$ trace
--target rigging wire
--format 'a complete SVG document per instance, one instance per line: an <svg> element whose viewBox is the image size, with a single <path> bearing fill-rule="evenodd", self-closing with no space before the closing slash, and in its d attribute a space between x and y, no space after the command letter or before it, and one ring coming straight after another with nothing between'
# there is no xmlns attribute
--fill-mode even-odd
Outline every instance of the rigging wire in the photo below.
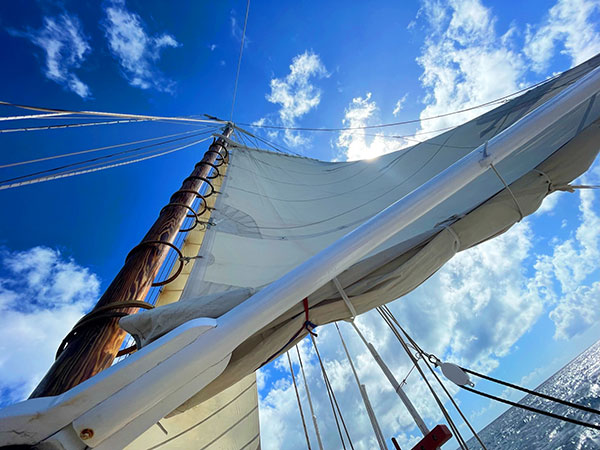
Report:
<svg viewBox="0 0 600 450"><path fill-rule="evenodd" d="M449 413L446 409L443 403L427 378L422 368L418 365L418 361L411 352L405 341L401 337L393 325L382 311L380 307L376 309L402 346L425 382L433 397L453 432L456 439L463 450L468 450L468 448L465 441Z"/></svg>
<svg viewBox="0 0 600 450"><path fill-rule="evenodd" d="M350 447L354 450L354 448L345 423L334 392L332 388L319 352L314 336L310 333L310 337L318 359L324 381L326 388L333 413L338 431L344 450L346 449L346 447L341 430L336 412L336 408L339 415L346 435L349 442Z"/></svg>
<svg viewBox="0 0 600 450"><path fill-rule="evenodd" d="M303 157L303 156L281 145L278 145L266 139L259 136L253 134L246 130L241 128L234 124L235 129L246 135L255 139L259 140L270 147L277 152L285 154L288 153L292 154L296 156Z"/></svg>
<svg viewBox="0 0 600 450"><path fill-rule="evenodd" d="M196 122L201 123L224 124L227 122L226 121L210 118L212 119L202 119L187 117L146 115L123 113L118 113L94 111L84 111L68 110L35 106L18 104L8 102L4 101L0 101L0 105L10 106L22 109L44 112L64 114L78 114L92 116L96 116L113 117L133 119L158 120L166 120L180 122ZM8 116L6 117L0 117L0 121L25 119L30 118L35 118L35 116Z"/></svg>
<svg viewBox="0 0 600 450"><path fill-rule="evenodd" d="M495 396L466 386L458 386L464 389L471 392L515 407L520 408L536 413L575 424L598 430L600 430L600 425L590 423L555 414L550 412ZM600 414L600 411L588 407L584 405L580 405L573 403L537 392L490 377L471 370L460 367L464 371L493 382L525 392L530 395L542 398L562 404L566 406L590 413L596 414ZM428 363L430 358L439 361L434 355L428 354L421 349L418 345L399 324L393 315L390 310L391 317L397 325L423 356L427 356L427 358L423 358L430 369L435 375L435 373ZM387 306L383 307L389 310Z"/></svg>
<svg viewBox="0 0 600 450"><path fill-rule="evenodd" d="M44 177L21 181L16 183L0 185L0 190L4 190L37 183L75 176L104 170L140 162L175 152L190 147L206 140L211 139L211 136L198 140L188 144L165 151L148 156L127 161L93 168L85 169L69 172L64 172Z"/></svg>
<svg viewBox="0 0 600 450"><path fill-rule="evenodd" d="M427 368L428 368L451 402L473 435L484 450L487 450L487 448L458 405L453 398L437 374L433 369L426 358L422 358ZM399 323L387 305L382 305L381 310L387 314L388 318L392 323L396 324L405 335L414 348L421 354L421 349L417 344L400 325Z"/></svg>
<svg viewBox="0 0 600 450"><path fill-rule="evenodd" d="M441 118L466 112L498 103L505 102L509 99L514 96L535 88L541 85L559 78L560 74L541 81L527 87L489 101L480 104L454 111L424 118L406 120L397 122L373 125L368 125L356 127L337 127L325 128L303 127L290 127L271 125L263 125L244 123L239 123L240 125L260 128L296 131L335 132L351 130L360 130L369 129L390 127L415 123Z"/></svg>
<svg viewBox="0 0 600 450"><path fill-rule="evenodd" d="M0 169L40 162L67 157L90 153L105 150L122 147L129 145L135 145L156 140L180 136L193 133L201 129L200 127L199 129L191 130L183 132L140 140L127 142L108 146L94 148L86 150L51 156L24 161L0 165Z"/></svg>
<svg viewBox="0 0 600 450"><path fill-rule="evenodd" d="M66 112L54 112L56 113L44 114L33 115L13 116L8 116L0 117L0 121L22 120L27 119L40 119L54 117L68 115L72 113ZM0 102L0 104L5 104L4 102ZM14 105L9 105L12 106Z"/></svg>
<svg viewBox="0 0 600 450"><path fill-rule="evenodd" d="M323 446L315 414L309 389L306 376L304 370L304 368L298 345L295 346L299 362L304 383L305 389L310 410L317 439L320 450L323 450Z"/></svg>
<svg viewBox="0 0 600 450"><path fill-rule="evenodd" d="M244 23L241 41L238 62L233 94L232 99L231 112L230 117L230 121L233 121L233 117L234 109L236 98L240 71L243 51L244 47L246 30L249 12L250 4L250 0L247 0L247 4Z"/></svg>
<svg viewBox="0 0 600 450"><path fill-rule="evenodd" d="M101 156L78 162L68 164L61 166L43 170L32 173L29 174L2 180L0 180L0 184L27 178L64 169L105 159L112 158L112 157L131 153L148 148L166 144L206 134L212 130L200 132L186 136L182 136L164 141L130 149L106 155Z"/></svg>
<svg viewBox="0 0 600 450"><path fill-rule="evenodd" d="M95 122L75 123L55 125L40 126L34 127L11 128L5 129L0 129L0 133L23 132L46 130L61 129L81 127L101 125L108 125L124 123L141 122L145 122L145 119L124 119L122 120L107 121Z"/></svg>
<svg viewBox="0 0 600 450"><path fill-rule="evenodd" d="M523 404L515 402L499 397L465 386L459 386L463 389L487 398L496 401L521 409L563 421L593 429L600 430L600 425L585 422L562 415L560 415Z"/></svg>
<svg viewBox="0 0 600 450"><path fill-rule="evenodd" d="M306 440L308 450L311 450L311 447L305 419L302 407L299 393L296 381L292 363L291 358L288 351L286 353L290 370L293 383L298 405L303 427L304 432Z"/></svg>
<svg viewBox="0 0 600 450"><path fill-rule="evenodd" d="M600 415L600 411L586 406L577 404L538 392L495 378L458 366L465 372L498 384L517 390L524 392L530 395L538 397L561 404L565 406L581 410L587 412Z"/></svg>

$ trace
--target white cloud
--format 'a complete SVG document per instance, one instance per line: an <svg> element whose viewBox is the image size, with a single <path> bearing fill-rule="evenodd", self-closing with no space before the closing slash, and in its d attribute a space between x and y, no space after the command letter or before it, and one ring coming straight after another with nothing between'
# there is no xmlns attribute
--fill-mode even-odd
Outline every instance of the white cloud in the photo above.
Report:
<svg viewBox="0 0 600 450"><path fill-rule="evenodd" d="M278 113L279 118L282 124L287 127L296 127L297 120L319 105L321 98L321 91L313 84L313 80L330 76L318 55L311 51L307 51L294 57L289 67L290 71L284 78L273 78L270 82L270 93L266 95L266 99L270 102L280 106ZM284 136L285 143L290 146L299 146L306 143L306 139L299 134L285 129Z"/></svg>
<svg viewBox="0 0 600 450"><path fill-rule="evenodd" d="M600 203L596 193L590 190L581 190L579 194L580 200L579 210L580 216L580 223L573 236L556 244L551 255L546 255L538 259L539 270L547 278L554 279L558 285L554 297L557 306L549 313L556 326L555 339L567 339L582 333L595 324L600 320L600 270L598 263L600 256ZM600 164L596 163L595 168L582 178L583 183L596 184L600 181L600 177L596 172Z"/></svg>
<svg viewBox="0 0 600 450"><path fill-rule="evenodd" d="M96 276L87 269L76 264L73 260L62 257L58 251L43 247L35 247L26 251L13 253L5 251L0 255L5 273L0 280L0 392L2 396L0 404L6 404L21 400L29 394L53 362L55 353L61 341L75 323L92 305L97 298L100 284Z"/></svg>
<svg viewBox="0 0 600 450"><path fill-rule="evenodd" d="M105 9L106 17L104 24L106 37L111 51L121 65L124 75L131 85L143 89L153 88L159 91L171 92L174 86L174 82L166 78L156 66L161 52L164 48L181 46L173 36L166 33L161 35L151 36L146 32L144 23L139 15L127 10L124 0L119 1L115 0Z"/></svg>
<svg viewBox="0 0 600 450"><path fill-rule="evenodd" d="M342 123L344 127L351 128L356 128L343 131L340 134L337 141L337 145L340 150L340 159L349 160L356 160L373 158L398 149L402 147L402 142L393 140L379 134L373 136L374 132L365 130L355 129L368 125L377 120L378 114L378 109L375 101L371 99L371 93L368 91L364 97L355 97L345 111L345 116Z"/></svg>
<svg viewBox="0 0 600 450"><path fill-rule="evenodd" d="M405 102L406 102L408 95L408 93L407 92L404 96L397 101L395 107L393 111L393 115L396 116L399 114L403 107Z"/></svg>
<svg viewBox="0 0 600 450"><path fill-rule="evenodd" d="M441 2L430 0L425 2L420 14L427 19L428 36L425 41L421 56L416 59L423 69L421 82L427 93L425 99L426 106L419 117L426 118L480 104L515 91L521 87L522 78L526 71L525 61L512 42L514 28L510 28L502 35L498 35L496 28L496 20L491 10L483 6L479 0ZM486 108L421 123L421 130L429 131L462 123L485 112Z"/></svg>
<svg viewBox="0 0 600 450"><path fill-rule="evenodd" d="M571 58L571 65L576 65L590 58L600 52L600 0L558 0L556 4L550 9L544 23L538 26L528 26L524 53L532 60L534 71L541 72L546 71L557 47L561 48L559 52Z"/></svg>
<svg viewBox="0 0 600 450"><path fill-rule="evenodd" d="M11 30L12 35L29 38L33 43L44 50L46 62L45 67L45 75L50 79L70 90L83 98L89 97L91 92L88 86L80 80L73 70L79 68L86 58L91 49L87 38L84 34L79 19L75 16L64 13L56 17L45 17L43 27L39 30L24 33Z"/></svg>
<svg viewBox="0 0 600 450"><path fill-rule="evenodd" d="M241 24L236 17L236 13L237 14L235 10L230 10L230 27L231 35L234 39L236 41L241 43L243 37L244 41L244 49L248 47L251 42L247 34L243 36L244 32L243 28L244 22L242 19ZM241 17L244 18L244 16Z"/></svg>

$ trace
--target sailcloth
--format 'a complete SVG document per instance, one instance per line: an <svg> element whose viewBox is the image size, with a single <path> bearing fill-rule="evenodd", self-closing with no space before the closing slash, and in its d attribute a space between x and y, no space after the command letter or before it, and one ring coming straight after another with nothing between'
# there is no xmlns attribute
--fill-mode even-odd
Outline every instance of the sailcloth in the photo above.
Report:
<svg viewBox="0 0 600 450"><path fill-rule="evenodd" d="M145 344L194 317L218 317L418 187L556 95L600 64L600 55L587 62L456 128L420 144L367 161L327 162L243 147L232 148L230 162L211 216L212 225L207 231L180 301L121 319L121 326ZM351 306L344 302L333 281L318 287L308 298L309 311L305 312L301 297L297 305L240 345L234 352L225 372L194 397L178 408L173 414L192 408L238 382L307 334L306 329L290 341L302 327L308 314L310 322L320 325L352 316L351 308L359 314L403 296L421 284L455 254L504 232L525 216L534 212L548 194L573 180L589 168L600 148L600 102L593 96L521 147L494 168L489 170L341 274L337 279L351 300Z"/></svg>

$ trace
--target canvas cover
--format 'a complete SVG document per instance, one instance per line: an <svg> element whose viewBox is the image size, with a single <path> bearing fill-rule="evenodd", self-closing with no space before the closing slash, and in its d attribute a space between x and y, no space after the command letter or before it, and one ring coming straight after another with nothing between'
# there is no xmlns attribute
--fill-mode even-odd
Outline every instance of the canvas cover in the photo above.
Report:
<svg viewBox="0 0 600 450"><path fill-rule="evenodd" d="M599 56L479 117L423 143L367 161L327 162L241 147L232 149L229 165L211 219L214 224L207 231L180 301L121 319L121 326L145 344L193 317L218 317L399 199L520 119L600 64ZM495 167L510 187L510 192L494 172L489 170L337 277L359 314L405 295L428 278L456 253L498 235L538 208L546 195L576 178L592 164L600 146L600 103L594 95L550 128L539 131L538 135ZM208 399L250 374L281 349L304 323L304 311L300 299L298 304L238 347L224 373L173 413L184 411ZM310 320L317 325L351 317L351 313L331 281L309 296Z"/></svg>

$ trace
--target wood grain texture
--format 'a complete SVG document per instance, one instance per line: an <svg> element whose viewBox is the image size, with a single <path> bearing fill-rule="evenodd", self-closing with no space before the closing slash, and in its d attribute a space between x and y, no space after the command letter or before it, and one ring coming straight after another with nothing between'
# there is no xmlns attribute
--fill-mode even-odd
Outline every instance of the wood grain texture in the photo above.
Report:
<svg viewBox="0 0 600 450"><path fill-rule="evenodd" d="M90 378L102 370L111 366L125 336L125 332L118 327L118 318L96 322L75 335L33 392L30 398L58 395ZM97 303L94 309L107 305L121 302L144 299L170 249L167 245L145 245L135 249L126 259L122 268ZM183 204L191 206L196 196L193 192L176 192L170 199L170 206L164 208L141 242L160 240L173 243L189 211L184 207L171 204ZM220 138L211 145L200 163L196 165L190 176L183 182L181 190L185 190L199 192L205 183L197 177L207 178L219 152L222 154L222 147L226 147L226 142ZM228 138L234 130L229 124L222 133ZM119 310L135 313L137 308L124 309Z"/></svg>

